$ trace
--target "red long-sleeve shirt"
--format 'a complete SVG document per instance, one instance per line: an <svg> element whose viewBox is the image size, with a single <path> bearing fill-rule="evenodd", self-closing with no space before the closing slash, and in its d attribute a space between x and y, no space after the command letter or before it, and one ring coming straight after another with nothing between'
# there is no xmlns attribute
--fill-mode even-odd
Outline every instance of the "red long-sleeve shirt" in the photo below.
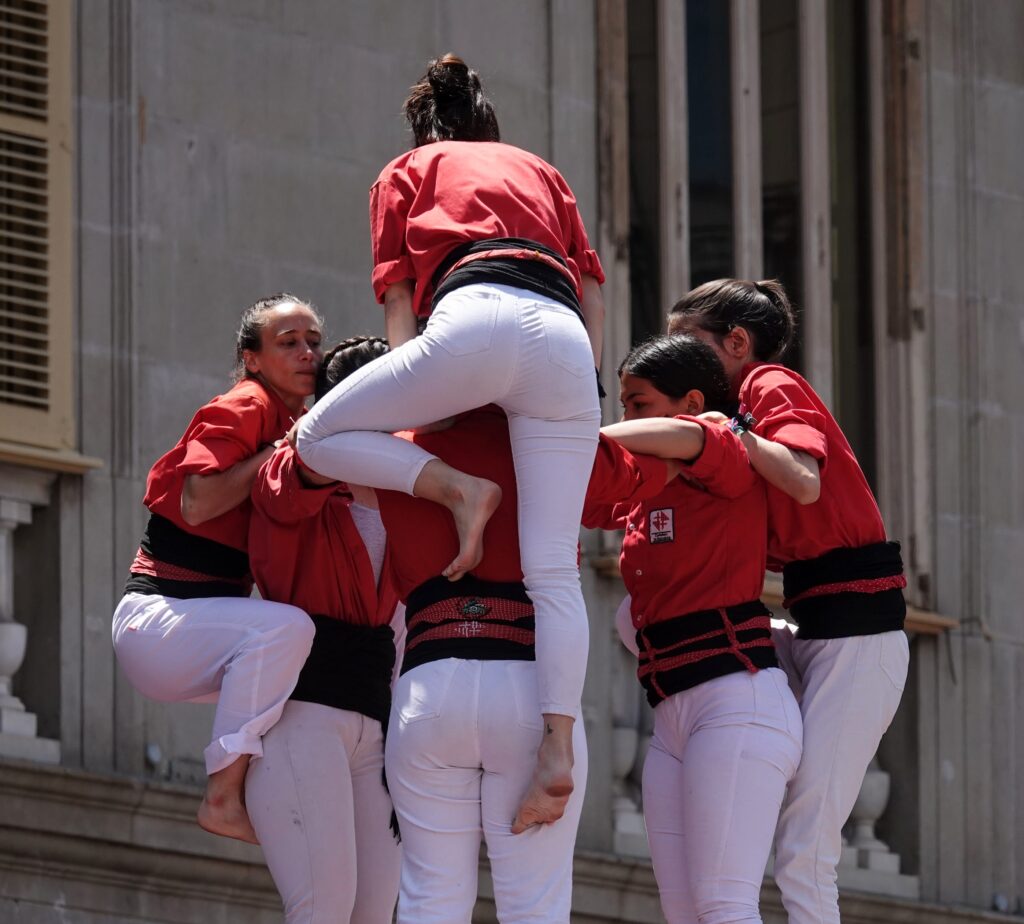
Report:
<svg viewBox="0 0 1024 924"><path fill-rule="evenodd" d="M766 500L763 480L753 470L740 439L725 427L683 415L679 418L700 424L705 432L705 445L699 457L654 497L628 506L619 505L614 509L588 508L583 525L606 529L621 528L625 512L625 533L620 558L622 576L632 599L632 618L635 629L695 611L725 607L757 599L762 590L766 551Z"/></svg>
<svg viewBox="0 0 1024 924"><path fill-rule="evenodd" d="M516 482L506 415L498 408L490 406L463 414L450 429L412 437L415 443L453 466L475 476L487 478L498 484L503 490L502 501L487 525L483 539L484 557L472 573L484 580L502 582L522 581L518 534ZM387 529L390 549L390 573L399 598L404 601L412 590L442 571L458 553L458 539L451 513L437 504L394 491L377 491L381 514ZM633 456L611 441L601 437L588 490L588 500L601 505L632 496L642 497L660 490L667 476L664 462L650 457Z"/></svg>
<svg viewBox="0 0 1024 924"><path fill-rule="evenodd" d="M190 474L207 475L219 473L256 454L260 448L284 437L294 421L294 416L275 393L266 389L256 379L246 378L239 382L227 393L216 397L198 410L178 443L152 466L148 478L144 504L150 511L169 520L185 532L212 540L241 551L247 548L251 506L248 500L223 514L196 526L188 525L181 516L181 497L185 478Z"/></svg>
<svg viewBox="0 0 1024 924"><path fill-rule="evenodd" d="M251 571L264 599L293 604L311 615L323 615L358 625L372 626L387 625L394 611L395 597L383 580L379 593L371 561L350 512L351 496L342 486L307 487L299 477L298 468L301 464L291 446L278 449L259 471L252 490L253 511L248 539Z"/></svg>
<svg viewBox="0 0 1024 924"><path fill-rule="evenodd" d="M430 280L437 267L453 248L466 242L501 237L525 238L542 244L565 258L581 296L581 273L605 281L598 255L590 246L573 192L557 170L539 157L513 146L496 142L443 141L424 145L401 155L385 167L370 192L370 217L373 263L372 284L381 304L388 286L406 280L415 281L413 307L419 317L428 315L432 293Z"/></svg>
<svg viewBox="0 0 1024 924"><path fill-rule="evenodd" d="M761 437L810 455L818 461L821 481L819 501L803 506L779 489L767 485L768 507L768 564L777 570L790 561L813 559L835 548L854 548L886 540L885 528L875 499L852 450L837 422L810 385L798 374L783 366L755 363L745 368L739 396L742 406L758 420L754 432Z"/></svg>

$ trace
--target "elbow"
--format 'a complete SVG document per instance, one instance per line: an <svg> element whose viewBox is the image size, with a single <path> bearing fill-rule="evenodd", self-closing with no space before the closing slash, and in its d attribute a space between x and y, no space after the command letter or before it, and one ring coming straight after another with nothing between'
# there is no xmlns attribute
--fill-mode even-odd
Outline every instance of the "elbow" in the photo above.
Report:
<svg viewBox="0 0 1024 924"><path fill-rule="evenodd" d="M180 511L183 521L190 526L197 526L209 519L202 507L190 482L193 475L185 479L180 501Z"/></svg>
<svg viewBox="0 0 1024 924"><path fill-rule="evenodd" d="M793 493L794 498L800 505L809 505L818 501L820 497L820 478L815 476L801 479Z"/></svg>

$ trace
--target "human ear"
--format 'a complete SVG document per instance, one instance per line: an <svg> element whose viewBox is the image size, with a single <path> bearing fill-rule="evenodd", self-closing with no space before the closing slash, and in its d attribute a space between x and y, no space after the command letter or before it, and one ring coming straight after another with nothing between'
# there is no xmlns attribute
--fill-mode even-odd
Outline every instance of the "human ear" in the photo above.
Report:
<svg viewBox="0 0 1024 924"><path fill-rule="evenodd" d="M703 393L696 389L692 389L686 395L684 399L686 404L686 414L690 416L697 416L703 412L705 403Z"/></svg>
<svg viewBox="0 0 1024 924"><path fill-rule="evenodd" d="M246 349L243 353L243 363L247 373L254 375L258 374L260 370L259 354Z"/></svg>
<svg viewBox="0 0 1024 924"><path fill-rule="evenodd" d="M748 330L741 326L735 326L729 332L724 339L724 347L730 356L736 359L744 359L751 354L752 344L750 334Z"/></svg>

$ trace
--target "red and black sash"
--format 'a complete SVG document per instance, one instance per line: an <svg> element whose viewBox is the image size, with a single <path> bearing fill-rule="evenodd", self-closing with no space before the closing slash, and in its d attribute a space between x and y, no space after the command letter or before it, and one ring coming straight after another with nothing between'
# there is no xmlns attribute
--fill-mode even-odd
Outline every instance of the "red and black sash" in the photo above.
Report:
<svg viewBox="0 0 1024 924"><path fill-rule="evenodd" d="M535 626L533 606L522 582L490 582L468 574L456 583L441 577L433 578L423 583L410 594L406 603L407 635L401 673L428 662L450 657L481 660L535 660Z"/></svg>
<svg viewBox="0 0 1024 924"><path fill-rule="evenodd" d="M824 639L869 635L902 629L907 611L902 591L907 586L898 542L880 542L857 548L837 548L811 560L790 562L783 569L785 605L799 627L798 637Z"/></svg>
<svg viewBox="0 0 1024 924"><path fill-rule="evenodd" d="M778 666L770 631L770 612L759 599L732 606L692 612L645 626L636 632L639 654L638 678L646 690L649 703L653 706L672 695L729 673L758 670Z"/></svg>

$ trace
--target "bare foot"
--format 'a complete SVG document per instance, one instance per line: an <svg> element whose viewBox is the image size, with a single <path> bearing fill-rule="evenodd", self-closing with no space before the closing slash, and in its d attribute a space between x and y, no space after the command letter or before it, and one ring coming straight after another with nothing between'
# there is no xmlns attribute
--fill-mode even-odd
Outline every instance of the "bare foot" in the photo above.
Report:
<svg viewBox="0 0 1024 924"><path fill-rule="evenodd" d="M243 754L227 767L209 775L203 800L197 813L197 821L204 830L217 835L234 838L254 844L259 842L244 805L244 783L251 755Z"/></svg>
<svg viewBox="0 0 1024 924"><path fill-rule="evenodd" d="M528 791L518 810L511 829L513 834L520 834L532 825L552 823L561 818L574 788L572 775L573 759L570 737L567 748L565 742L546 737L538 753L537 764ZM552 726L546 722L546 730Z"/></svg>
<svg viewBox="0 0 1024 924"><path fill-rule="evenodd" d="M244 805L238 800L227 805L223 799L219 804L211 803L208 793L204 798L197 813L197 821L201 828L213 834L234 838L253 844L259 843Z"/></svg>
<svg viewBox="0 0 1024 924"><path fill-rule="evenodd" d="M511 827L511 834L521 834L531 826L553 823L562 817L573 788L570 774L566 783L563 777L561 782L553 781L543 782L536 771L526 796L520 806Z"/></svg>
<svg viewBox="0 0 1024 924"><path fill-rule="evenodd" d="M453 480L446 505L453 515L460 542L459 554L441 574L452 581L456 581L478 564L483 556L483 534L487 523L501 501L502 491L498 485L489 480L459 473L459 477Z"/></svg>

